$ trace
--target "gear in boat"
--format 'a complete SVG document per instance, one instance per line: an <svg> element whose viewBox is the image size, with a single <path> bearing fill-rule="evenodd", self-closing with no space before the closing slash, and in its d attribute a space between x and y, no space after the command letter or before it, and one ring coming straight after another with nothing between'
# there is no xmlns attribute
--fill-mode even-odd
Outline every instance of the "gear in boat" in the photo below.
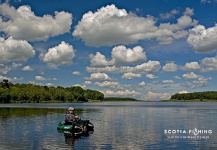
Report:
<svg viewBox="0 0 217 150"><path fill-rule="evenodd" d="M78 120L80 121L71 122L73 123L69 122L65 123L61 122L58 123L57 129L59 132L68 133L66 132L71 133L77 135L86 134L90 131L93 131L94 129L94 125L88 120Z"/></svg>

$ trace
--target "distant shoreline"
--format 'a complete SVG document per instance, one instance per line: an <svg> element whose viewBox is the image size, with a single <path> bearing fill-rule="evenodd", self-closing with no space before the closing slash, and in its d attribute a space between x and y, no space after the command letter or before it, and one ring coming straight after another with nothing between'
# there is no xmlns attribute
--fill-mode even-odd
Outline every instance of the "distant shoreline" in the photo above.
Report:
<svg viewBox="0 0 217 150"><path fill-rule="evenodd" d="M217 102L217 100L201 99L197 99L187 100L178 100L174 99L171 99L167 100L163 100L160 102Z"/></svg>
<svg viewBox="0 0 217 150"><path fill-rule="evenodd" d="M113 103L118 102L148 102L146 103L151 102L217 102L217 100L201 99L184 100L171 99L167 100L153 101L155 100L134 100L136 99L132 100L124 100L118 99L120 100L102 100L104 101L98 100L89 100L84 102L78 101L66 101L64 102L56 100L48 101L41 101L38 103L51 103L49 104L56 103L96 103L111 102L115 102ZM13 101L9 103L5 103L6 104L20 104L24 103L22 104L29 103L37 103L35 102L13 102ZM0 103L3 104L4 104L4 103Z"/></svg>

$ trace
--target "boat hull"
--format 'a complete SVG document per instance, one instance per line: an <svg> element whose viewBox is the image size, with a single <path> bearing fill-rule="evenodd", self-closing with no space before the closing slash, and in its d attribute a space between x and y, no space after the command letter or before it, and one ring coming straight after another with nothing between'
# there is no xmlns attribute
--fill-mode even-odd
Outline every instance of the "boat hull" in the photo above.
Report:
<svg viewBox="0 0 217 150"><path fill-rule="evenodd" d="M93 131L94 127L94 125L88 120L82 120L73 124L64 124L61 122L58 123L57 130L60 132L70 132L76 134L85 134L89 132L89 131Z"/></svg>

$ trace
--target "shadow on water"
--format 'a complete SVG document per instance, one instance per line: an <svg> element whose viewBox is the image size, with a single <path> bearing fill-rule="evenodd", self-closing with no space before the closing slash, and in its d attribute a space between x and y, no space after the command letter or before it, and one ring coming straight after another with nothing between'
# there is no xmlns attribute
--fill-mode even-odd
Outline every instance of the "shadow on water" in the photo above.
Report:
<svg viewBox="0 0 217 150"><path fill-rule="evenodd" d="M45 116L49 114L54 113L62 114L66 111L63 109L57 109L41 108L0 108L0 115L2 118L15 117L26 117L37 116L35 115L40 116Z"/></svg>

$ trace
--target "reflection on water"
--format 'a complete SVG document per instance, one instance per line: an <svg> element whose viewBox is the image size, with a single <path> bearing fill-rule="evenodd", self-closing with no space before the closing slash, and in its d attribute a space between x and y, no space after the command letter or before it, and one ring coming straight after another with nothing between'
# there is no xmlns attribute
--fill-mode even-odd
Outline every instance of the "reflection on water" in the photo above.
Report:
<svg viewBox="0 0 217 150"><path fill-rule="evenodd" d="M74 147L74 143L81 138L79 137L81 136L76 137L78 136L72 136L64 135L65 139L65 144L66 144L71 147Z"/></svg>
<svg viewBox="0 0 217 150"><path fill-rule="evenodd" d="M3 108L5 109L0 109L0 115L2 118L15 117L26 117L37 116L41 116L48 115L48 114L53 112L62 114L66 110L58 109L54 109L46 108L48 109L40 108L30 108L32 109L28 108Z"/></svg>
<svg viewBox="0 0 217 150"><path fill-rule="evenodd" d="M217 116L217 103L130 103L84 103L82 104L73 104L77 112L82 118L91 120L95 127L94 131L91 135L76 137L68 134L60 133L56 130L57 123L63 119L65 111L69 104L52 104L47 108L48 105L40 104L33 105L28 104L21 108L17 104L0 106L0 149L74 149L119 149L184 149L212 149L217 148L216 136L217 124L216 118ZM197 137L188 133L191 129L193 131L196 129L201 131L212 130L212 134L197 133ZM165 134L165 131L171 131L170 134ZM181 131L182 133L176 133ZM205 136L208 138L203 138Z"/></svg>

